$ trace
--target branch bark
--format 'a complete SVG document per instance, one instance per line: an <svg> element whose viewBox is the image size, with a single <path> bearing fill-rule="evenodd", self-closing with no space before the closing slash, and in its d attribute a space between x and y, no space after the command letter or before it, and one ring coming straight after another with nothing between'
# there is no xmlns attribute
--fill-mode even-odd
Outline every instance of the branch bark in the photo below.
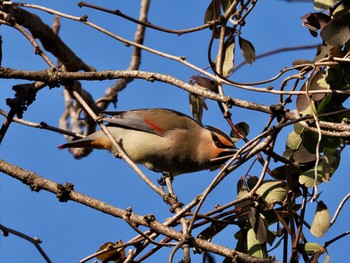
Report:
<svg viewBox="0 0 350 263"><path fill-rule="evenodd" d="M130 214L130 212L108 204L99 200L73 190L73 184L68 183L64 186L48 179L42 177L35 173L11 164L3 160L0 160L0 171L16 179L29 186L32 191L37 191L44 190L56 194L60 201L65 202L69 200L77 202L94 209L121 219L126 217L135 224L142 225L151 229L155 232L162 234L175 240L179 241L183 238L183 234L174 230L170 227L166 227L161 223L155 219L154 215L146 215ZM278 263L274 258L258 259L232 249L197 238L193 238L196 245L203 250L234 259L238 262L273 263Z"/></svg>

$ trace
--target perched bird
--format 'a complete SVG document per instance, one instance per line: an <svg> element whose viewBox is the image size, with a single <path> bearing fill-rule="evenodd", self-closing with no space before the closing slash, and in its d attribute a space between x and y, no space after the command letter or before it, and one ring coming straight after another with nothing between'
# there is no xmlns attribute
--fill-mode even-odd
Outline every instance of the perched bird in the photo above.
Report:
<svg viewBox="0 0 350 263"><path fill-rule="evenodd" d="M209 169L216 169L228 159L227 155L232 155L236 149L230 137L220 130L213 127L204 127L190 117L179 112L167 109L154 108L156 109L142 109L112 113L111 117L103 119L108 122L107 127L110 132L134 163L144 164L148 169L158 172L167 173L173 176ZM116 150L103 131L99 130L83 139L79 139L75 141L61 145L58 149L71 148L81 148L106 149L116 154Z"/></svg>

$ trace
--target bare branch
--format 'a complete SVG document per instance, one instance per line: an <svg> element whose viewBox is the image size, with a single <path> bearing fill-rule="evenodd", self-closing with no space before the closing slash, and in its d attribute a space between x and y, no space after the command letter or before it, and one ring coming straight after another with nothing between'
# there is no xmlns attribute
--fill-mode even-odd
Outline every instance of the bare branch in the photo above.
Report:
<svg viewBox="0 0 350 263"><path fill-rule="evenodd" d="M128 212L119 208L109 205L106 203L88 196L75 191L71 187L64 186L50 180L41 177L35 173L10 164L0 159L0 171L30 186L31 189L35 191L45 190L57 195L61 201L66 201L71 200L115 217L121 218L128 216ZM199 247L204 250L207 250L220 255L231 258L236 258L244 262L277 263L274 258L258 259L245 254L198 238L194 238L194 240ZM150 228L154 231L179 241L183 237L182 233L176 231L171 228L166 227L154 218L145 219L145 216L133 214L129 218L136 224L145 226Z"/></svg>
<svg viewBox="0 0 350 263"><path fill-rule="evenodd" d="M115 104L116 102L118 93L124 89L129 82L133 81L133 78L122 78L117 81L114 85L106 89L104 96L96 101L96 104L101 111L105 110L111 102ZM127 70L138 70L141 62L141 48L135 46L134 48L129 66ZM138 44L143 44L145 35L146 27L141 23L137 28L134 38L134 42ZM140 13L139 18L140 16L140 21L146 22L150 3L150 0L141 1Z"/></svg>
<svg viewBox="0 0 350 263"><path fill-rule="evenodd" d="M25 240L26 240L34 245L45 260L46 262L50 263L52 262L43 249L41 248L40 243L42 243L42 241L38 238L37 237L33 238L23 233L13 229L7 227L1 224L0 223L0 228L2 231L4 236L8 236L8 234L12 234L17 236Z"/></svg>
<svg viewBox="0 0 350 263"><path fill-rule="evenodd" d="M44 48L48 51L55 55L65 66L68 71L77 71L81 70L88 71L94 71L94 69L86 64L79 58L75 54L60 38L48 25L44 24L40 18L36 15L17 7L9 5L8 2L2 2L2 5L6 8L4 8L9 14L15 18L16 22L29 30L35 38L39 38Z"/></svg>
<svg viewBox="0 0 350 263"><path fill-rule="evenodd" d="M331 221L330 226L332 226L335 222L343 207L347 201L350 197L350 193L348 193L343 199L340 203Z"/></svg>
<svg viewBox="0 0 350 263"><path fill-rule="evenodd" d="M56 127L49 125L48 124L44 122L36 123L17 118L14 117L12 120L13 121L26 126L40 129L49 130L58 133L78 138L83 138L85 137L80 134L70 132L64 129L60 129ZM8 115L5 110L0 109L0 115L7 117Z"/></svg>
<svg viewBox="0 0 350 263"><path fill-rule="evenodd" d="M194 32L209 28L210 27L215 23L218 21L213 21L203 25L192 28L176 30L164 28L164 27L157 26L147 21L143 21L142 19L138 20L131 17L123 13L119 10L112 10L99 6L93 5L82 1L78 3L79 8L80 7L87 7L102 11L108 13L116 15L135 23L136 23L145 27L148 27L159 31L180 35Z"/></svg>

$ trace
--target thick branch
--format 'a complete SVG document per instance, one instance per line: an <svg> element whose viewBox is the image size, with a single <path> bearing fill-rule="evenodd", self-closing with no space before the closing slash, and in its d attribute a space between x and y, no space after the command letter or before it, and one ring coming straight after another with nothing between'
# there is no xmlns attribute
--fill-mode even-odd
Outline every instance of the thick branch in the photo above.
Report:
<svg viewBox="0 0 350 263"><path fill-rule="evenodd" d="M223 96L207 90L195 88L196 87L170 75L151 72L139 71L111 71L89 72L62 72L56 71L54 72L46 70L42 71L26 71L14 70L7 68L2 68L0 71L0 78L14 79L40 80L53 85L57 85L57 83L61 83L66 81L79 80L102 80L122 78L133 78L144 79L150 81L158 81L170 84L178 87L194 94L217 101L224 103L230 106L236 106L259 111L271 114L272 112L268 106L237 99L227 96Z"/></svg>
<svg viewBox="0 0 350 263"><path fill-rule="evenodd" d="M129 214L131 213L96 199L72 190L71 184L66 184L71 187L64 186L53 181L41 177L35 173L26 170L8 163L4 160L0 160L0 171L30 186L31 189L35 191L45 190L55 194L61 199L63 195L66 199L60 201L66 201L71 200L107 214L120 218L128 217L131 222L138 225L142 225L148 227L154 231L179 241L183 238L182 233L176 231L171 228L166 227L154 218L154 216L143 216L135 214ZM198 246L201 249L227 257L236 259L240 262L265 262L278 263L273 258L265 259L257 259L240 252L197 238L193 238Z"/></svg>

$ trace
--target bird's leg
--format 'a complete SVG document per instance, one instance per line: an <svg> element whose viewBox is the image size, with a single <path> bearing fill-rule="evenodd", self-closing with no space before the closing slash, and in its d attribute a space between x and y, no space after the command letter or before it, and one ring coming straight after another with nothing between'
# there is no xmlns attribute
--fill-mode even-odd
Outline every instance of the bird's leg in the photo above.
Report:
<svg viewBox="0 0 350 263"><path fill-rule="evenodd" d="M167 184L166 179L169 179L171 184L171 182L172 182L174 178L173 177L171 174L172 173L166 172L162 172L162 176L158 179L157 180L158 184L162 186L166 186Z"/></svg>

